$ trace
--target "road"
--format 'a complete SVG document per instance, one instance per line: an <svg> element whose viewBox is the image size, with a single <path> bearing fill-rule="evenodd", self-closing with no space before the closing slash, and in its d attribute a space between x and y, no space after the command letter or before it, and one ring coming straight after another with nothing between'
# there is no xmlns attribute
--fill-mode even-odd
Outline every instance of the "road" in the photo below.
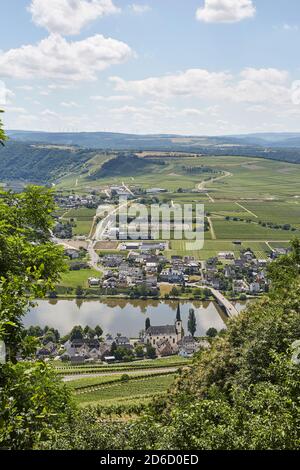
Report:
<svg viewBox="0 0 300 470"><path fill-rule="evenodd" d="M128 202L127 201L122 204L118 205L114 210L112 205L112 209L106 217L99 222L96 228L95 232L88 241L89 243L88 248L88 252L90 259L90 266L99 272L103 272L103 270L98 267L98 263L99 257L95 250L95 246L97 242L104 239L104 235L110 226L112 226L115 222L115 214L121 209L126 206L127 206ZM135 201L130 201L133 202Z"/></svg>

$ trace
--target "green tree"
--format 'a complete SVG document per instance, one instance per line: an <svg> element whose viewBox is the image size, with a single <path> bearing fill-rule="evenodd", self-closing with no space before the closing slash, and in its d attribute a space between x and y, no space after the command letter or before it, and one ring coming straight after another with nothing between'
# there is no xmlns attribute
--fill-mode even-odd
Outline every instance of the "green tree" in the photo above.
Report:
<svg viewBox="0 0 300 470"><path fill-rule="evenodd" d="M54 431L59 429L70 419L74 409L72 404L69 390L61 384L60 380L51 368L41 362L28 365L24 363L13 364L8 363L0 367L0 382L1 388L0 411L1 418L0 423L0 448L20 450L32 449L42 445L51 438Z"/></svg>
<svg viewBox="0 0 300 470"><path fill-rule="evenodd" d="M44 297L60 281L60 274L65 268L63 249L51 242L51 229L53 225L52 213L55 207L51 191L44 188L29 186L20 195L9 192L2 192L0 202L0 336L5 342L9 361L16 362L17 353L22 349L23 331L22 318L28 310L34 303L34 299Z"/></svg>
<svg viewBox="0 0 300 470"><path fill-rule="evenodd" d="M84 291L82 287L81 286L77 286L75 292L77 298L80 298L84 296Z"/></svg>
<svg viewBox="0 0 300 470"><path fill-rule="evenodd" d="M76 340L83 340L84 336L84 332L82 327L79 325L76 326L75 325L71 331L70 335L70 339L71 341Z"/></svg>
<svg viewBox="0 0 300 470"><path fill-rule="evenodd" d="M4 145L4 143L7 139L7 137L4 131L1 119L0 120L0 144L3 145ZM3 110L0 110L0 113L3 113Z"/></svg>
<svg viewBox="0 0 300 470"><path fill-rule="evenodd" d="M179 296L179 292L177 288L175 286L173 287L172 288L169 295L172 297L177 298Z"/></svg>
<svg viewBox="0 0 300 470"><path fill-rule="evenodd" d="M156 357L156 351L154 347L152 347L149 343L146 347L146 354L147 358L151 359L155 359Z"/></svg>
<svg viewBox="0 0 300 470"><path fill-rule="evenodd" d="M90 339L93 339L94 338L96 334L95 330L88 326L86 326L83 331L85 336L86 336Z"/></svg>
<svg viewBox="0 0 300 470"><path fill-rule="evenodd" d="M144 356L144 349L142 345L137 345L135 348L135 353L138 358L143 358Z"/></svg>
<svg viewBox="0 0 300 470"><path fill-rule="evenodd" d="M206 333L206 336L212 338L216 337L218 334L218 333L217 329L216 329L212 327L208 329Z"/></svg>
<svg viewBox="0 0 300 470"><path fill-rule="evenodd" d="M188 330L193 337L194 337L195 333L196 333L197 327L196 317L194 309L190 309L189 311L188 324Z"/></svg>
<svg viewBox="0 0 300 470"><path fill-rule="evenodd" d="M103 328L102 330L101 326L97 325L95 328L95 332L98 337L98 338L102 337L103 333Z"/></svg>
<svg viewBox="0 0 300 470"><path fill-rule="evenodd" d="M145 331L147 331L151 326L150 318L146 318L145 325Z"/></svg>

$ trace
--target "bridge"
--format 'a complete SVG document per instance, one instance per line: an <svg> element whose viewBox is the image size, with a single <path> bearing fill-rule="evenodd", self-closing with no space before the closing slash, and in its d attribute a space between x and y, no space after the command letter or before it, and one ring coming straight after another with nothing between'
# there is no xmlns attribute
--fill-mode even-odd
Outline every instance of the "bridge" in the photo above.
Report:
<svg viewBox="0 0 300 470"><path fill-rule="evenodd" d="M223 308L224 308L228 317L232 318L240 313L238 311L231 302L227 299L217 290L211 287L208 287L219 305Z"/></svg>

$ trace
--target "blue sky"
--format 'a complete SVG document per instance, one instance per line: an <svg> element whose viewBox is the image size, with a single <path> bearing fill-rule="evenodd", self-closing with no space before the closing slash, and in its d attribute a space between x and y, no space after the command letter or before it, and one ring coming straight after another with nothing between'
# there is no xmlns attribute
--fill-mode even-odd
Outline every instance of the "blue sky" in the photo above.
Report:
<svg viewBox="0 0 300 470"><path fill-rule="evenodd" d="M5 123L8 129L20 129L54 131L108 131L142 133L217 134L232 134L252 132L300 131L300 74L299 53L300 29L300 0L137 0L132 2L125 0L4 0L1 13L0 46L0 106L5 109Z"/></svg>

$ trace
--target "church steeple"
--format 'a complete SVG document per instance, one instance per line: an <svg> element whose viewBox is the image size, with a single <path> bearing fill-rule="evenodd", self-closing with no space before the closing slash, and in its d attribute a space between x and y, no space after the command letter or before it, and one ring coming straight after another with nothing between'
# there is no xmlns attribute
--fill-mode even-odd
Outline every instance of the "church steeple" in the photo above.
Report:
<svg viewBox="0 0 300 470"><path fill-rule="evenodd" d="M181 316L180 303L178 303L176 317L176 321L179 322L181 321Z"/></svg>

